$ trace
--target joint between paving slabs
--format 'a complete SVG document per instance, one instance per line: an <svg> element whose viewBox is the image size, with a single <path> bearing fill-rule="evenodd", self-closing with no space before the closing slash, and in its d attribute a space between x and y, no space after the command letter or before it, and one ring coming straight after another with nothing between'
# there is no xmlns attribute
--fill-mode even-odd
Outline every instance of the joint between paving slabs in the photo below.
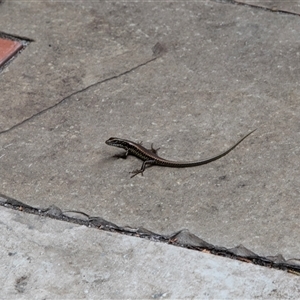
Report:
<svg viewBox="0 0 300 300"><path fill-rule="evenodd" d="M18 123L14 125L7 129L0 131L0 135L11 131L17 128L38 116L43 114L58 106L66 101L73 96L86 91L91 88L99 84L100 84L116 79L133 71L141 67L146 65L151 62L155 60L160 56L158 55L134 67L121 73L102 80L94 83L90 85L72 93L62 99L53 105L46 108L38 112Z"/></svg>
<svg viewBox="0 0 300 300"><path fill-rule="evenodd" d="M142 227L133 227L127 226L121 227L100 217L91 217L86 213L78 211L63 211L54 205L52 205L47 208L42 209L33 207L22 202L2 194L0 194L0 206L19 211L40 216L94 228L106 231L147 239L151 241L160 242L184 248L198 251L241 261L242 262L249 263L275 269L286 271L294 275L300 276L300 259L293 259L285 260L282 255L271 256L263 257L256 254L242 245L229 249L222 247L213 245L206 242L186 229L178 231L169 235L163 235L153 232ZM72 216L72 213L77 214L77 217Z"/></svg>

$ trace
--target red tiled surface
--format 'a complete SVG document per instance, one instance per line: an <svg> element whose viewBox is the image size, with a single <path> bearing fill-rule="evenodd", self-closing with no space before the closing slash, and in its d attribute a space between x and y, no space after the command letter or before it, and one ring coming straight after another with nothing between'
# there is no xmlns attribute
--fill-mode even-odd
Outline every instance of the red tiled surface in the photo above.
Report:
<svg viewBox="0 0 300 300"><path fill-rule="evenodd" d="M16 52L20 50L23 46L20 42L11 40L5 39L0 38L0 67L13 56Z"/></svg>

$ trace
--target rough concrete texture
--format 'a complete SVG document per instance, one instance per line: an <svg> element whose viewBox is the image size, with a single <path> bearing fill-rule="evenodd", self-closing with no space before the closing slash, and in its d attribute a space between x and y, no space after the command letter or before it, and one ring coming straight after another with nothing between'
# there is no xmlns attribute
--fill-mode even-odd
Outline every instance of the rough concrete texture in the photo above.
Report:
<svg viewBox="0 0 300 300"><path fill-rule="evenodd" d="M0 138L0 187L2 193L34 206L45 207L54 204L67 210L80 210L122 225L141 226L160 233L169 233L186 228L209 243L232 247L241 244L259 254L266 256L281 253L286 258L299 258L300 239L299 200L300 171L299 96L299 16L277 13L252 7L212 1L167 3L148 2L144 3L77 1L70 3L46 1L5 1L0 3L0 23L2 31L35 40L1 73ZM210 164L195 168L177 169L154 167L147 170L144 175L130 179L128 172L140 167L141 162L134 158L123 160L111 158L119 151L105 145L105 140L112 136L119 136L159 147L161 156L174 159L195 159L218 154L255 127L259 129L224 158ZM166 50L161 56L154 57L151 49L159 41ZM82 243L75 249L81 252Z"/></svg>
<svg viewBox="0 0 300 300"><path fill-rule="evenodd" d="M0 249L0 279L3 284L0 293L10 299L155 299L176 299L180 298L197 299L282 298L297 299L300 293L299 282L300 278L290 274L228 259L164 244L102 231L4 209L1 213L0 236L1 245L6 245ZM8 242L5 236L11 236Z"/></svg>

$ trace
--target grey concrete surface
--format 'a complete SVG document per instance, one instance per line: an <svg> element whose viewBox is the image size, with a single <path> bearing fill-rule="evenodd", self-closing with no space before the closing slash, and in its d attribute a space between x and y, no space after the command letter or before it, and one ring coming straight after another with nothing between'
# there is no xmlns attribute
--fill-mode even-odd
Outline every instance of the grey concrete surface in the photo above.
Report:
<svg viewBox="0 0 300 300"><path fill-rule="evenodd" d="M259 254L266 256L281 253L286 258L299 258L299 187L300 183L299 144L299 39L300 21L298 16L276 13L251 7L211 1L199 2L138 3L79 1L69 3L46 1L5 1L0 3L0 23L2 31L35 39L1 74L0 87L0 185L2 193L34 206L45 207L54 204L65 209L81 210L121 225L142 226L155 232L168 233L186 228L209 243L232 247L241 244ZM218 154L255 127L259 129L226 157L202 167L185 169L149 168L144 175L130 179L128 172L140 167L141 162L134 158L119 160L111 157L119 151L105 145L105 140L112 136L119 136L159 147L161 156L174 159L195 159ZM159 41L167 51L154 58L151 48Z"/></svg>
<svg viewBox="0 0 300 300"><path fill-rule="evenodd" d="M0 279L2 283L1 294L10 299L177 299L181 298L196 299L234 299L265 298L298 299L300 294L300 278L290 274L228 259L164 244L102 231L14 211L4 209L1 211L0 238L2 247L0 249ZM5 237L10 236L9 242Z"/></svg>

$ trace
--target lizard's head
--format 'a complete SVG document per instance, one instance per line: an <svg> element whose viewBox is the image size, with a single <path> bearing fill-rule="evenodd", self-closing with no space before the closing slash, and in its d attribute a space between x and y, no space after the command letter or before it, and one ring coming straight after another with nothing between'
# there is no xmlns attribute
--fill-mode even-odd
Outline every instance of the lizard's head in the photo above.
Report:
<svg viewBox="0 0 300 300"><path fill-rule="evenodd" d="M121 148L126 149L128 146L129 141L127 141L127 140L114 137L112 137L108 139L105 143L108 145Z"/></svg>

